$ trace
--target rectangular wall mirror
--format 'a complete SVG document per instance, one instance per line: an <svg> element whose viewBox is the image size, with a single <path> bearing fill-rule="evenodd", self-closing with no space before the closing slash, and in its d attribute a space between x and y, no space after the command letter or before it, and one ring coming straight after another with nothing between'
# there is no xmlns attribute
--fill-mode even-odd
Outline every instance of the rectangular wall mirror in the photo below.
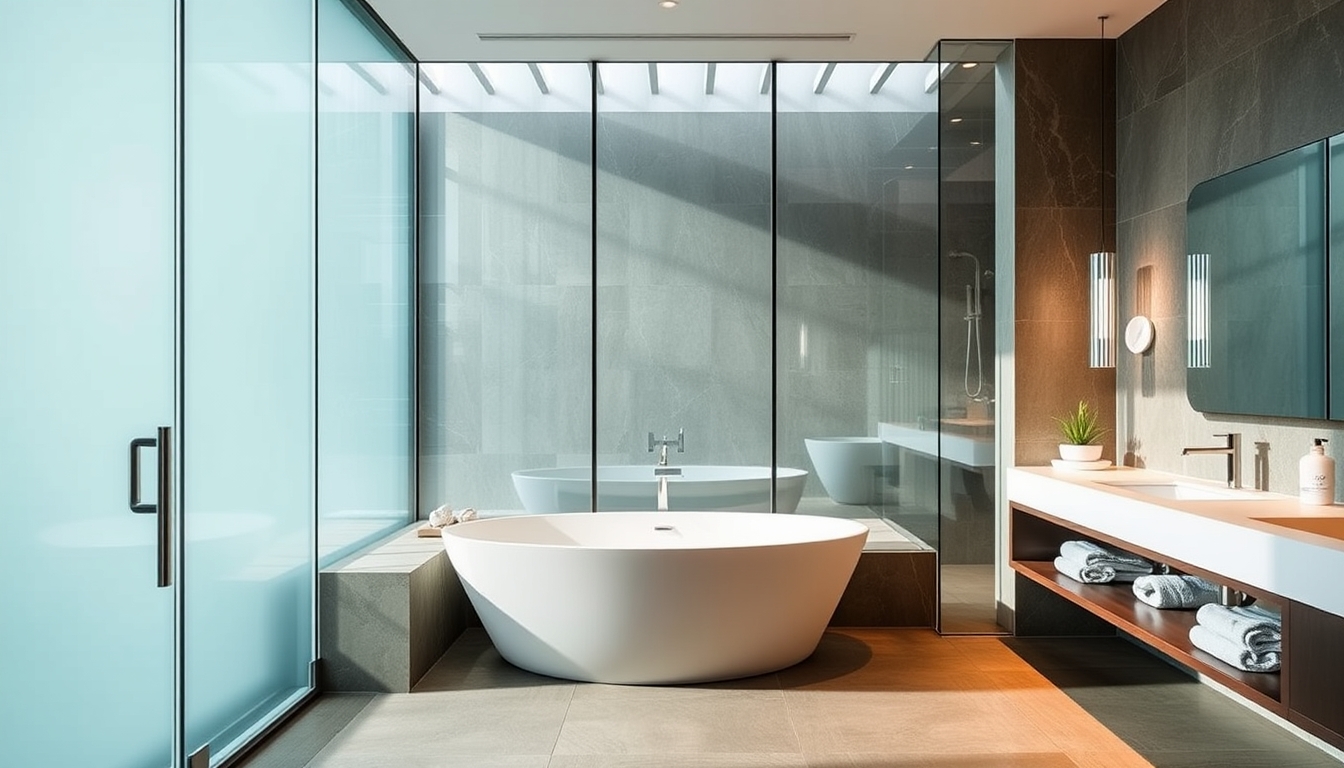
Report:
<svg viewBox="0 0 1344 768"><path fill-rule="evenodd" d="M1326 220L1326 141L1310 144L1198 184L1187 200L1187 308L1189 343L1187 394L1191 406L1202 412L1325 419L1327 415Z"/></svg>

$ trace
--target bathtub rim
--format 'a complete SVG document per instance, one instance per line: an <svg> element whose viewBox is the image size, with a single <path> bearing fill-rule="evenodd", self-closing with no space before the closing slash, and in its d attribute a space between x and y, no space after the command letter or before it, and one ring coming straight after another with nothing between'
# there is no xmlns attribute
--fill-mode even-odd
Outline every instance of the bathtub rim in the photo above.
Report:
<svg viewBox="0 0 1344 768"><path fill-rule="evenodd" d="M865 524L849 518L795 513L724 511L678 511L666 512L633 510L627 511L544 513L481 518L444 527L439 535L444 539L452 537L477 543L510 547L524 547L532 549L615 552L667 552L671 553L712 552L749 549L769 549L845 540L861 534L866 537L870 530ZM834 535L759 543L727 542L718 546L607 546L581 543L565 544L517 541L506 539L475 536L470 533L484 524L486 528L493 524L500 527L523 524L511 521L538 519L554 520L558 518L586 517L595 515L631 517L640 516L671 516L690 515L719 517L723 516L780 517L834 522L839 527L850 527L850 532L837 531Z"/></svg>

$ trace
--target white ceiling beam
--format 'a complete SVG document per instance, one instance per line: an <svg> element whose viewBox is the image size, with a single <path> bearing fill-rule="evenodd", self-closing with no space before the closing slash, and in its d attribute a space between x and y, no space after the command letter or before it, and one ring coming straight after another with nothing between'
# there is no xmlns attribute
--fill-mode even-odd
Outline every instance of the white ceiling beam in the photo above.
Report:
<svg viewBox="0 0 1344 768"><path fill-rule="evenodd" d="M706 63L705 90L705 95L714 95L717 64L713 62Z"/></svg>
<svg viewBox="0 0 1344 768"><path fill-rule="evenodd" d="M888 63L884 65L879 65L874 74L870 83L870 94L874 95L878 94L896 68L896 63Z"/></svg>
<svg viewBox="0 0 1344 768"><path fill-rule="evenodd" d="M836 66L836 62L831 62L824 65L819 72L814 85L814 93L819 95L822 94L832 75Z"/></svg>
<svg viewBox="0 0 1344 768"><path fill-rule="evenodd" d="M527 65L539 90L542 95L547 95L550 93L548 85L542 72L538 64L530 61Z"/></svg>
<svg viewBox="0 0 1344 768"><path fill-rule="evenodd" d="M486 74L478 63L470 61L467 65L480 84L487 95L495 95L495 89Z"/></svg>

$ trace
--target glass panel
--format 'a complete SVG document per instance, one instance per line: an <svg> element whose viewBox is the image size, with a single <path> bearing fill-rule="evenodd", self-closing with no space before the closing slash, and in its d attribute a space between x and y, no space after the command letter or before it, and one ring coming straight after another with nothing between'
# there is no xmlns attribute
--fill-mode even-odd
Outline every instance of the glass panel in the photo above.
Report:
<svg viewBox="0 0 1344 768"><path fill-rule="evenodd" d="M995 77L996 61L1008 44L996 42L942 42L940 48L938 95L940 162L940 306L941 320L939 522L938 540L941 596L940 630L945 633L1001 632L996 616L995 554L996 550L995 377L996 298L995 207Z"/></svg>
<svg viewBox="0 0 1344 768"><path fill-rule="evenodd" d="M927 549L937 545L937 290L937 159L936 100L923 86L935 66L923 63L780 63L778 128L779 200L778 335L780 406L778 450L781 464L812 469L799 511L861 519L871 526L868 549Z"/></svg>
<svg viewBox="0 0 1344 768"><path fill-rule="evenodd" d="M587 471L591 462L592 332L591 76L585 64L490 64L424 64L420 92L420 246L419 437L421 518L437 506L473 507L485 514L589 510ZM560 483L557 472L572 481Z"/></svg>
<svg viewBox="0 0 1344 768"><path fill-rule="evenodd" d="M0 538L0 687L0 763L11 766L88 765L131 768L170 765L173 727L173 590L156 588L155 515L132 513L128 507L128 444L173 421L174 234L174 3L159 1L109 3L0 1L0 279L0 488L4 488L4 534ZM154 449L142 450L146 497L153 502Z"/></svg>
<svg viewBox="0 0 1344 768"><path fill-rule="evenodd" d="M403 65L400 53L371 31L371 24L340 0L321 0L319 5L318 174L318 472L319 548L321 563L329 563L386 532L411 522L411 308L415 83L414 70Z"/></svg>
<svg viewBox="0 0 1344 768"><path fill-rule="evenodd" d="M598 100L598 417L599 509L655 509L659 499L652 469L668 440L667 464L686 465L682 475L669 478L667 500L670 509L770 509L772 436L771 281L771 98L760 90L763 63L599 64L602 87ZM780 492L779 511L793 511L798 496ZM722 479L747 480L729 486Z"/></svg>
<svg viewBox="0 0 1344 768"><path fill-rule="evenodd" d="M1324 184L1325 142L1318 142L1204 182L1193 188L1187 202L1187 253L1208 253L1209 314L1207 367L1187 368L1187 395L1193 409L1209 412L1323 418L1325 414L1325 196Z"/></svg>
<svg viewBox="0 0 1344 768"><path fill-rule="evenodd" d="M202 0L186 8L185 371L184 449L185 539L185 693L186 747L191 753L208 741L214 762L226 757L248 734L310 685L314 617L313 174L313 10L308 0Z"/></svg>

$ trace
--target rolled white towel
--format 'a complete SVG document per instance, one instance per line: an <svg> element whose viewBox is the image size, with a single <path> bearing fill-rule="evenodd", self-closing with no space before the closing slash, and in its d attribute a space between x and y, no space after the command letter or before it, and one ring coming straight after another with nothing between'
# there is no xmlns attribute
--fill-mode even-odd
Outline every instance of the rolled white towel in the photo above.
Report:
<svg viewBox="0 0 1344 768"><path fill-rule="evenodd" d="M1087 565L1105 565L1124 568L1133 571L1137 570L1146 573L1152 573L1152 563L1143 558L1121 550L1111 549L1090 541L1080 540L1065 541L1060 548L1060 555Z"/></svg>
<svg viewBox="0 0 1344 768"><path fill-rule="evenodd" d="M1143 602L1158 608L1167 609L1173 608L1186 609L1194 608L1218 601L1219 591L1217 586L1205 580L1189 575L1166 574L1162 575L1142 575L1133 581L1133 592Z"/></svg>
<svg viewBox="0 0 1344 768"><path fill-rule="evenodd" d="M1226 663L1241 670L1251 672L1276 672L1281 668L1281 651L1277 648L1260 651L1251 650L1220 634L1213 631L1201 624L1196 624L1190 630L1189 637L1192 643L1198 648Z"/></svg>
<svg viewBox="0 0 1344 768"><path fill-rule="evenodd" d="M1148 571L1125 570L1125 568L1102 564L1092 565L1085 564L1072 559L1060 556L1054 560L1054 566L1058 572L1072 579L1083 583L1096 584L1114 582L1130 582Z"/></svg>
<svg viewBox="0 0 1344 768"><path fill-rule="evenodd" d="M446 505L442 505L431 512L428 518L429 526L441 528L456 522L452 509Z"/></svg>
<svg viewBox="0 0 1344 768"><path fill-rule="evenodd" d="M1281 619L1275 614L1262 608L1244 607L1231 607L1215 604L1201 606L1196 615L1198 625L1240 647L1257 653L1281 650L1282 642Z"/></svg>
<svg viewBox="0 0 1344 768"><path fill-rule="evenodd" d="M455 522L460 523L467 522L478 518L477 510L473 508L467 508L454 514L453 518Z"/></svg>

